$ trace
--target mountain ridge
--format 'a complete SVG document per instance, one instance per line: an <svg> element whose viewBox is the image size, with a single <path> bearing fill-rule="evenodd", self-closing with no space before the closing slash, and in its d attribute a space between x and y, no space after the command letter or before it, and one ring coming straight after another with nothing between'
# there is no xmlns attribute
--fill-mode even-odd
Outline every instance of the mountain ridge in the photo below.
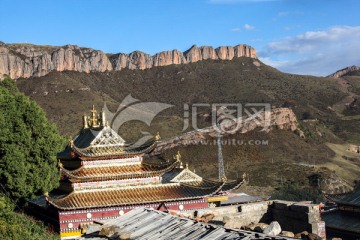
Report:
<svg viewBox="0 0 360 240"><path fill-rule="evenodd" d="M326 77L328 77L339 78L352 72L356 71L360 71L360 66L358 66L352 65L354 66L350 66L339 70L334 73L331 74Z"/></svg>
<svg viewBox="0 0 360 240"><path fill-rule="evenodd" d="M358 110L357 105L348 117L341 112L330 107L350 96L349 91L341 90L338 79L283 73L253 58L243 57L225 61L215 60L165 66L139 70L124 69L120 71L98 72L89 73L72 71L52 72L44 77L25 79L18 79L16 83L21 91L34 100L46 111L49 120L57 124L61 134L74 136L81 127L83 113L93 105L100 110L106 103L110 111L116 112L120 103L130 94L141 102L157 102L175 105L163 111L154 118L150 126L138 121L128 121L119 128L119 133L127 142L135 142L147 132L153 135L159 132L163 140L171 139L185 132L192 131L193 115L196 119L196 127L203 128L209 126L211 119L212 104L224 104L239 103L245 106L251 106L251 103L267 103L276 108L291 108L298 120L298 128L304 132L305 139L290 131L282 131L276 127L268 133L259 129L224 137L223 155L226 160L226 175L230 178L236 178L239 170L250 174L250 186L275 187L287 181L295 181L302 186L308 183L308 177L318 173L326 180L332 171L350 183L359 178L359 156L346 151L346 142L358 145L360 128L356 115ZM167 150L163 157L171 159L178 149L189 166L211 177L216 177L217 169L217 147L212 138L207 138L208 144L181 146ZM184 114L185 104L191 109L196 108L196 112L191 111L191 118L186 119ZM354 79L349 90L360 92L360 87ZM252 145L248 142L259 140L265 144ZM196 107L197 103L207 103L209 107ZM189 120L189 126L185 129L185 120ZM233 145L234 141L240 144Z"/></svg>
<svg viewBox="0 0 360 240"><path fill-rule="evenodd" d="M252 47L245 44L239 44L233 47L229 46L222 46L214 48L210 46L200 46L194 45L186 51L182 52L175 49L161 52L152 55L139 51L134 51L128 54L123 53L107 54L102 51L75 45L67 45L59 47L55 46L47 46L28 44L6 44L0 41L0 74L9 76L13 79L45 76L52 71L63 71L94 72L117 71L124 69L145 69L160 66L165 66L173 64L185 64L209 59L216 60L232 60L233 58L246 57L257 59L256 50Z"/></svg>

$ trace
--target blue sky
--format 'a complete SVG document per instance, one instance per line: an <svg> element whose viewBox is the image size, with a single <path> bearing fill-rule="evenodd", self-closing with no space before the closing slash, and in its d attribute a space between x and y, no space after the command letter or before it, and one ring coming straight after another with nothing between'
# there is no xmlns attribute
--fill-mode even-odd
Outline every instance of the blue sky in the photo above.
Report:
<svg viewBox="0 0 360 240"><path fill-rule="evenodd" d="M256 47L260 60L285 72L323 76L350 65L360 65L360 1L356 0L175 0L134 0L130 1L112 0L32 0L0 0L0 41L7 43L27 43L51 45L59 45L72 44L102 50L107 53L128 52L139 50L152 54L161 51L175 49L185 51L193 45L208 45L216 47L226 45L232 46L243 43Z"/></svg>

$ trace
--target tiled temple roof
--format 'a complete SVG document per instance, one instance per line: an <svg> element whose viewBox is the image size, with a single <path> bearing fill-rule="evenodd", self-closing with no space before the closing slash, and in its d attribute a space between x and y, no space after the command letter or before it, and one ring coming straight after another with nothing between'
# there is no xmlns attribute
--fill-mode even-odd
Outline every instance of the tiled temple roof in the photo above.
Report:
<svg viewBox="0 0 360 240"><path fill-rule="evenodd" d="M58 158L63 159L69 159L73 158L73 154L75 154L83 160L104 159L112 158L117 157L129 157L143 154L152 151L155 147L157 141L152 141L148 142L141 146L135 146L130 144L126 144L124 140L113 130L109 127L102 127L97 129L82 129L79 133L62 152L58 153Z"/></svg>
<svg viewBox="0 0 360 240"><path fill-rule="evenodd" d="M353 192L345 194L331 195L328 196L329 199L339 204L343 204L353 206L360 207L360 186L358 186Z"/></svg>
<svg viewBox="0 0 360 240"><path fill-rule="evenodd" d="M48 198L49 203L58 208L66 210L99 207L105 207L121 205L129 205L149 203L163 202L195 199L210 196L219 192L225 183L220 183L216 185L204 186L202 182L197 182L197 187L195 183L191 185L187 184L171 183L155 185L148 185L137 187L122 188L111 190L84 191L80 192L73 192L66 196L60 199Z"/></svg>
<svg viewBox="0 0 360 240"><path fill-rule="evenodd" d="M72 181L92 181L110 179L119 179L136 178L140 178L158 176L166 172L173 170L179 163L177 160L172 162L163 164L156 165L138 164L118 166L92 167L81 167L75 170L70 171L62 167L60 167L62 173Z"/></svg>

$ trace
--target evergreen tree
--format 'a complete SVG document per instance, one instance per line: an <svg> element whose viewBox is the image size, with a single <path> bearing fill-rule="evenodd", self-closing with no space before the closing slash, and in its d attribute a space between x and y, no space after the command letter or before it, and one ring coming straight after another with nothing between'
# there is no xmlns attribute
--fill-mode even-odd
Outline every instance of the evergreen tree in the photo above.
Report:
<svg viewBox="0 0 360 240"><path fill-rule="evenodd" d="M37 221L30 217L22 213L11 211L15 207L11 203L8 198L0 195L0 239L25 240L38 240L43 239L52 240L59 239L59 236L53 233L48 232L47 230L41 222Z"/></svg>
<svg viewBox="0 0 360 240"><path fill-rule="evenodd" d="M44 111L33 101L19 92L13 80L6 79L0 83L0 180L2 185L0 191L6 191L6 195L17 202L23 202L26 198L30 198L51 190L56 187L59 181L59 175L57 167L56 153L61 150L65 140L59 135L57 129L54 124L48 122Z"/></svg>

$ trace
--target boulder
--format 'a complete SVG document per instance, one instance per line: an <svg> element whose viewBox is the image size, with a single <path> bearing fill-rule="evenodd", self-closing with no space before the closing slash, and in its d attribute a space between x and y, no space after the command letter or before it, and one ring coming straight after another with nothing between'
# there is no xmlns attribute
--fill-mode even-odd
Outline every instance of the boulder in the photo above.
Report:
<svg viewBox="0 0 360 240"><path fill-rule="evenodd" d="M99 236L103 236L110 237L114 236L118 229L118 226L113 225L111 226L106 226L106 225L102 227L99 233Z"/></svg>
<svg viewBox="0 0 360 240"><path fill-rule="evenodd" d="M282 231L280 235L286 237L294 238L295 236L296 235L292 232L288 231Z"/></svg>
<svg viewBox="0 0 360 240"><path fill-rule="evenodd" d="M264 229L266 229L269 225L265 223L258 223L254 229L255 232L263 233Z"/></svg>
<svg viewBox="0 0 360 240"><path fill-rule="evenodd" d="M269 226L264 229L263 232L265 234L276 236L280 234L281 232L281 228L280 224L276 221L272 221L274 222L271 222Z"/></svg>
<svg viewBox="0 0 360 240"><path fill-rule="evenodd" d="M302 235L308 235L308 232L307 231L303 231L303 232L295 234L295 238L301 238Z"/></svg>
<svg viewBox="0 0 360 240"><path fill-rule="evenodd" d="M240 219L235 217L231 217L225 216L223 219L224 226L225 228L240 229L243 225L243 221Z"/></svg>
<svg viewBox="0 0 360 240"><path fill-rule="evenodd" d="M256 232L261 232L269 225L265 223L252 223L246 226L245 227L246 230L255 231L257 231L254 229L258 228L260 229L258 230L261 230Z"/></svg>
<svg viewBox="0 0 360 240"><path fill-rule="evenodd" d="M200 217L206 222L208 222L214 219L215 215L211 213L207 213L209 214L205 214Z"/></svg>
<svg viewBox="0 0 360 240"><path fill-rule="evenodd" d="M119 237L118 239L124 240L131 239L131 234L129 233L122 233Z"/></svg>
<svg viewBox="0 0 360 240"><path fill-rule="evenodd" d="M312 233L308 233L308 235L305 235L305 234L301 236L302 239L309 240L322 240L322 238L316 234Z"/></svg>

